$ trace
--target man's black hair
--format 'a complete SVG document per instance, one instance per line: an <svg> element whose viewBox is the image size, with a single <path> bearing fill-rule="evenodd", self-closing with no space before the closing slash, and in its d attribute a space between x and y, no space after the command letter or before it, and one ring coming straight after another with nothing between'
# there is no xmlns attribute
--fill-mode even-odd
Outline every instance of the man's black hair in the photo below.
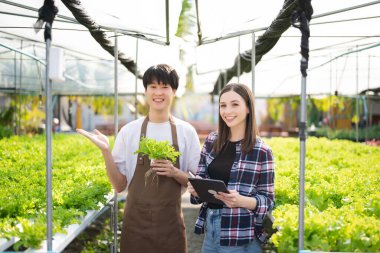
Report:
<svg viewBox="0 0 380 253"><path fill-rule="evenodd" d="M174 69L170 66L166 64L160 64L152 66L146 70L143 76L143 84L145 89L147 89L148 84L156 83L158 84L162 83L163 84L170 85L172 89L176 90L178 89L178 85L179 77L175 69Z"/></svg>

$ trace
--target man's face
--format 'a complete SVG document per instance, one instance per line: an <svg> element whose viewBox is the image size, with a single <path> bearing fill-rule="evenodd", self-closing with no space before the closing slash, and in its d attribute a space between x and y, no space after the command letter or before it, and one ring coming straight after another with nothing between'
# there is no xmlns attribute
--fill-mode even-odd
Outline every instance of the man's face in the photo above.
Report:
<svg viewBox="0 0 380 253"><path fill-rule="evenodd" d="M173 90L171 86L166 84L153 82L147 85L147 89L145 90L145 94L146 100L150 108L150 110L159 111L166 110L170 107L171 103L172 100L175 94L176 90Z"/></svg>

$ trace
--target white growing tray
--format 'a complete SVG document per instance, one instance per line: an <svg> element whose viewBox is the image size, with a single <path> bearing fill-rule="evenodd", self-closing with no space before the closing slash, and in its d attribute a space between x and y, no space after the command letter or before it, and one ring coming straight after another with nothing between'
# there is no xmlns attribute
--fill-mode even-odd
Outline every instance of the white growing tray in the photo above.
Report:
<svg viewBox="0 0 380 253"><path fill-rule="evenodd" d="M2 252L7 249L14 244L19 241L19 238L15 237L13 237L9 240L8 240L4 238L0 238L0 252Z"/></svg>
<svg viewBox="0 0 380 253"><path fill-rule="evenodd" d="M52 248L52 252L60 252L64 250L67 246L69 244L84 230L98 217L110 207L106 204L103 208L98 211L93 210L87 211L87 215L83 218L82 223L78 224L73 224L69 225L66 229L67 234L59 233L53 235ZM48 252L47 247L47 241L45 240L41 243L41 247L37 249L31 248L28 249L24 252Z"/></svg>

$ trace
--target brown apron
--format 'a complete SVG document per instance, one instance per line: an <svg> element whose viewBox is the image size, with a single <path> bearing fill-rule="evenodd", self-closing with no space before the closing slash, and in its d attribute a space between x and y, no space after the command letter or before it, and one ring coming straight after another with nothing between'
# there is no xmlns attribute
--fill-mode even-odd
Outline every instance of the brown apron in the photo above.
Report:
<svg viewBox="0 0 380 253"><path fill-rule="evenodd" d="M124 211L124 218L121 237L121 253L187 253L187 246L185 228L181 206L181 186L175 179L164 176L159 176L159 183L147 181L146 187L144 176L150 167L150 159L146 156L138 155L136 169L132 180L129 185L127 198ZM176 127L171 116L170 121L173 146L178 152L178 143ZM141 131L141 137L146 135L146 130L149 119L147 115L143 123ZM179 159L177 159L175 167L179 168Z"/></svg>

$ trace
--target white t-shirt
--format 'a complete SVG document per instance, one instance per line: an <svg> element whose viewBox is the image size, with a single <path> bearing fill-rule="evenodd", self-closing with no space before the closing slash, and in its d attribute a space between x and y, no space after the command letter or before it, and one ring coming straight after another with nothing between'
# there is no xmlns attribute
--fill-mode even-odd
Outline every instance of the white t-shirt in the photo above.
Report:
<svg viewBox="0 0 380 253"><path fill-rule="evenodd" d="M128 184L131 182L135 171L137 160L137 154L133 154L138 148L141 132L141 128L145 117L144 117L129 123L122 127L116 138L112 153L115 162L119 171L126 176ZM187 122L173 117L176 126L180 157L180 169L185 172L191 171L194 175L196 173L200 156L200 144L198 136L193 126L192 126ZM172 145L172 140L170 123L168 120L167 122L159 123L148 122L146 137L154 139L158 141L169 141Z"/></svg>

